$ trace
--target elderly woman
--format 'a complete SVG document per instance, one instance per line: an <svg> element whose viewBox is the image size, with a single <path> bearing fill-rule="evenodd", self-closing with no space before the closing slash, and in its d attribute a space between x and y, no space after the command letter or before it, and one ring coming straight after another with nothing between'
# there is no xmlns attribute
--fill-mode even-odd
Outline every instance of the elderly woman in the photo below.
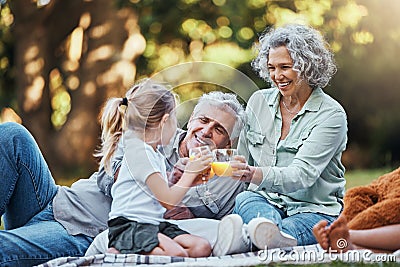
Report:
<svg viewBox="0 0 400 267"><path fill-rule="evenodd" d="M334 221L341 211L345 184L344 173L345 169L341 162L342 153L345 149L347 140L347 124L345 111L340 104L322 90L328 83L336 71L333 57L320 33L310 27L301 25L288 25L265 32L260 38L258 56L251 64L260 76L271 83L272 88L258 91L251 96L246 109L248 120L246 128L241 134L238 146L239 154L243 155L249 166L243 171L245 163L236 163L238 169L234 175L250 183L248 190L239 194L236 198L234 214L224 218L219 227L219 236L225 234L224 254L245 250L246 242L242 242L242 248L233 248L240 243L236 239L242 232L242 220L246 224L250 240L259 249L311 244L316 243L312 230L313 226L321 220Z"/></svg>

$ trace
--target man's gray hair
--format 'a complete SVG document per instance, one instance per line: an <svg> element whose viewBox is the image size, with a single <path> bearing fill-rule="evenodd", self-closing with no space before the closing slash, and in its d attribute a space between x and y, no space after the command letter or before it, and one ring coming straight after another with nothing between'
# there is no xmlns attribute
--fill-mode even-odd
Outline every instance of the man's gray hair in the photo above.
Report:
<svg viewBox="0 0 400 267"><path fill-rule="evenodd" d="M197 104L194 109L193 114L197 113L202 104L207 104L212 105L216 107L221 110L229 112L235 116L235 124L232 133L230 133L230 140L233 140L239 137L241 131L246 121L246 117L244 108L242 104L238 100L236 95L232 93L226 93L219 91L212 91L201 96Z"/></svg>

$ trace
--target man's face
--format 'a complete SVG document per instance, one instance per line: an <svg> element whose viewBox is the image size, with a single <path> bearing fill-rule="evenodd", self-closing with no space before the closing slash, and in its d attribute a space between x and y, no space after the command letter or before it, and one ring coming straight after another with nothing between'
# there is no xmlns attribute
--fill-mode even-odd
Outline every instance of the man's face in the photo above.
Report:
<svg viewBox="0 0 400 267"><path fill-rule="evenodd" d="M207 145L215 146L217 148L229 148L231 145L230 137L234 128L235 120L235 116L231 113L204 102L198 109L196 113L192 115L188 123L188 130L185 138L187 149Z"/></svg>

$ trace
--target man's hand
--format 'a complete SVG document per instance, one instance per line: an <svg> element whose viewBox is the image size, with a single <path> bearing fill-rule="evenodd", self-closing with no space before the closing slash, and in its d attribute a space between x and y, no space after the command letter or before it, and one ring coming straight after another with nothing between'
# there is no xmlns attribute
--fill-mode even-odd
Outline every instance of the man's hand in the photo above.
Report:
<svg viewBox="0 0 400 267"><path fill-rule="evenodd" d="M180 207L176 207L172 209L166 211L164 215L164 219L180 220L187 219L195 218L193 214L191 213L190 209L184 206Z"/></svg>
<svg viewBox="0 0 400 267"><path fill-rule="evenodd" d="M180 179L184 171L186 165L189 159L187 158L180 158L176 164L174 165L173 169L168 178L170 186L171 185L176 184Z"/></svg>

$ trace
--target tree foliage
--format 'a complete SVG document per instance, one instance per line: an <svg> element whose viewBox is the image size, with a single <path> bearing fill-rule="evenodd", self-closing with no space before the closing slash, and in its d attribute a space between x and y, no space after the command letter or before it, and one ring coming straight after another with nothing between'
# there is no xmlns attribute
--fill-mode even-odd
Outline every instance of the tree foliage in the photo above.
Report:
<svg viewBox="0 0 400 267"><path fill-rule="evenodd" d="M326 91L340 101L348 112L349 130L349 147L344 159L348 167L361 167L394 164L400 160L400 143L396 138L399 133L400 111L397 102L400 92L395 86L400 82L399 69L395 56L400 47L400 28L398 24L400 5L396 0L292 0L284 1L250 0L237 1L227 0L102 0L90 1L74 0L70 1L52 0L49 5L39 8L31 0L11 0L1 9L0 42L0 107L3 120L20 118L36 137L56 176L64 176L66 170L79 170L73 174L88 175L96 165L91 155L98 144L99 127L95 120L105 99L111 96L122 96L127 87L136 79L153 74L170 66L185 62L198 61L210 61L224 64L240 70L251 78L261 87L269 86L255 76L249 64L254 55L252 47L266 27L292 22L310 24L324 33L336 55L339 71ZM187 88L178 88L184 99L195 97L214 88L201 84L194 84Z"/></svg>

